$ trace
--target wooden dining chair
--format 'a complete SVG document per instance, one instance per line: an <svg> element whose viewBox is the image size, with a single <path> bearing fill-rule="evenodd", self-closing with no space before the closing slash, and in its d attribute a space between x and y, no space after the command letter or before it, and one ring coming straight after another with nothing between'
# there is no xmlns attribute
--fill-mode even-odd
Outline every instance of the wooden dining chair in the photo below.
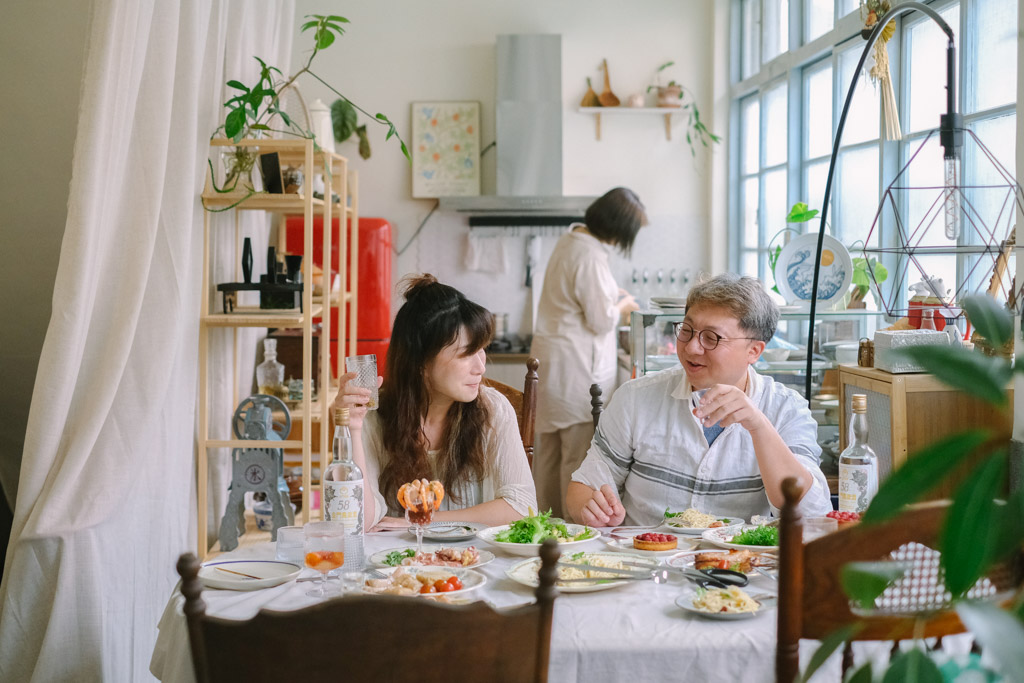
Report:
<svg viewBox="0 0 1024 683"><path fill-rule="evenodd" d="M294 611L261 610L250 620L225 619L206 615L197 560L192 553L181 555L177 563L197 683L278 683L283 680L308 682L334 680L363 681L415 681L419 683L449 683L460 680L546 682L549 657L558 544L551 538L540 547L541 565L535 603L499 611L480 601L466 605L441 604L428 599L382 595L357 595L333 599Z"/></svg>
<svg viewBox="0 0 1024 683"><path fill-rule="evenodd" d="M514 408L519 426L520 434L531 470L533 461L535 440L535 429L539 360L531 357L526 362L527 371L525 376L524 387L522 391L503 383L485 377L484 384L497 390L505 396Z"/></svg>
<svg viewBox="0 0 1024 683"><path fill-rule="evenodd" d="M934 550L944 517L950 505L949 501L937 501L909 506L895 518L883 523L869 526L861 524L850 525L804 544L802 540L803 522L797 505L803 491L794 477L783 480L784 503L781 507L776 678L779 683L789 683L799 678L799 643L801 638L821 640L842 627L857 621L864 625L854 640L893 641L891 653L896 651L900 639L940 637L966 631L951 603L939 570L939 553ZM899 563L909 569L877 599L871 610L855 615L840 582L842 566L853 561L877 561ZM967 597L1000 600L1020 587L1019 564L1015 568L1008 564L998 566L970 589ZM852 647L847 643L842 656L844 676L853 664Z"/></svg>
<svg viewBox="0 0 1024 683"><path fill-rule="evenodd" d="M591 397L592 415L594 427L597 428L601 414L603 410L602 390L600 385L596 383L593 383L590 388L589 392Z"/></svg>

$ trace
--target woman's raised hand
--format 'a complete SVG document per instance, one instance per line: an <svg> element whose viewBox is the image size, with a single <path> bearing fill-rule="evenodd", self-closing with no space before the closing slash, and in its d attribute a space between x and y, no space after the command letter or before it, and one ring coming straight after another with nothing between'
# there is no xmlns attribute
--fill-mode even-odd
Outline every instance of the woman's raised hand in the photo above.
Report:
<svg viewBox="0 0 1024 683"><path fill-rule="evenodd" d="M349 407L350 429L354 431L362 428L363 420L367 411L367 404L372 392L366 388L355 386L352 382L358 375L354 372L348 372L339 377L340 388L331 407L332 416L337 409ZM377 380L379 388L384 378L378 376Z"/></svg>

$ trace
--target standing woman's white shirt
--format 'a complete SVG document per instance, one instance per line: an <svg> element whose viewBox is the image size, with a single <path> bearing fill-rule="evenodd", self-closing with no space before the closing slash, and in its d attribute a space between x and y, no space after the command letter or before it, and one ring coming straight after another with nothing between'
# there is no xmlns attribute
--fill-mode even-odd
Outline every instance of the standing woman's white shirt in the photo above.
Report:
<svg viewBox="0 0 1024 683"><path fill-rule="evenodd" d="M533 468L541 509L552 507L558 515L569 478L586 453L593 432L588 390L593 383L599 383L606 394L612 389L616 373L616 328L621 313L617 305L619 289L611 273L609 261L610 247L587 232L584 224L573 224L569 232L560 238L547 265L530 354L540 360L536 427L540 449ZM562 437L582 444L569 443L556 454L551 446L561 444ZM555 436L561 430L570 430L569 435ZM560 457L566 449L570 458ZM578 450L578 460L572 455Z"/></svg>

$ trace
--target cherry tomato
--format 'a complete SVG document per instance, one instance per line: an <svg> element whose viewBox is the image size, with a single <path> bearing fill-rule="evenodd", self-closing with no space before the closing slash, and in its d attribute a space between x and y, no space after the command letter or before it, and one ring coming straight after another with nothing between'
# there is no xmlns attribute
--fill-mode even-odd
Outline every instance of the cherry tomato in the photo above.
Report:
<svg viewBox="0 0 1024 683"><path fill-rule="evenodd" d="M420 593L423 594L436 593L437 591L434 585L425 584L420 588Z"/></svg>
<svg viewBox="0 0 1024 683"><path fill-rule="evenodd" d="M453 585L447 582L438 582L439 584L436 590L440 593L447 592L451 592L457 590Z"/></svg>
<svg viewBox="0 0 1024 683"><path fill-rule="evenodd" d="M453 576L449 578L447 583L452 587L452 590L460 590L464 587L461 581L458 577L453 575Z"/></svg>

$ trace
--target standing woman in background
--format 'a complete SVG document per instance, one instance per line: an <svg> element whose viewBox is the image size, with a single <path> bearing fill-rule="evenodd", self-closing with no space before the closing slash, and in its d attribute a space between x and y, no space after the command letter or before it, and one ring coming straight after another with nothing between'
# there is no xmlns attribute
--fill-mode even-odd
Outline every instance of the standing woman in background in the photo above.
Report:
<svg viewBox="0 0 1024 683"><path fill-rule="evenodd" d="M620 187L609 191L589 206L585 214L585 224L575 223L559 240L547 265L530 354L540 360L537 415L538 453L534 461L534 476L540 510L552 509L555 516L563 516L566 491L571 476L585 456L594 433L589 391L591 384L598 383L606 393L613 385L616 373L616 329L622 316L637 308L634 298L619 288L611 273L609 259L611 246L628 256L638 231L647 221L644 206L633 191Z"/></svg>

